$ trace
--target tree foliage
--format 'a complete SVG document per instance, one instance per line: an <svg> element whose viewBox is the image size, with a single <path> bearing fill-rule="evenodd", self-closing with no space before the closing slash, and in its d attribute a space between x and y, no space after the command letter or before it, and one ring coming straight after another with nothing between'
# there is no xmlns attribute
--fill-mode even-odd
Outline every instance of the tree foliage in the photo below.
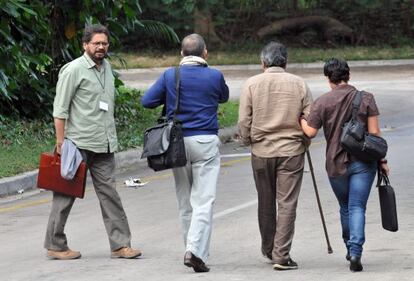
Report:
<svg viewBox="0 0 414 281"><path fill-rule="evenodd" d="M291 44L312 45L316 46L350 44L370 45L383 44L397 45L401 43L414 42L414 2L410 0L228 0L224 1L210 0L144 0L141 7L148 18L155 18L167 22L182 36L193 31L197 23L195 19L197 10L208 10L211 14L214 30L218 37L224 42L239 45L259 40L266 41L270 39L285 40ZM337 41L328 40L325 36L327 32L321 32L317 26L303 28L282 30L269 38L260 38L256 37L256 31L274 22L285 20L296 19L303 17L319 17L317 16L338 21L353 30L352 36L346 36L347 40L342 40L344 36L339 36ZM325 25L324 30L329 30Z"/></svg>
<svg viewBox="0 0 414 281"><path fill-rule="evenodd" d="M162 34L166 40L178 42L178 37L171 28L159 21L147 21L137 19L142 11L138 0L85 0L81 1L65 0L0 0L0 39L2 43L0 49L0 116L18 115L23 117L32 118L42 117L50 111L58 72L62 65L72 60L83 52L82 48L81 39L84 26L89 24L100 23L105 25L109 28L111 36L110 40L112 50L120 45L120 39L132 30L149 34Z"/></svg>

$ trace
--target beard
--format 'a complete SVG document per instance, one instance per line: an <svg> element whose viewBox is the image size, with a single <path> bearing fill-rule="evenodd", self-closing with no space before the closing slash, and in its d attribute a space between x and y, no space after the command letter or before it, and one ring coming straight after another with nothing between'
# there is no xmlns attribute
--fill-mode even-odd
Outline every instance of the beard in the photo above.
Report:
<svg viewBox="0 0 414 281"><path fill-rule="evenodd" d="M94 52L87 52L91 59L97 63L102 63L103 59L107 57L107 52L105 51L96 51Z"/></svg>

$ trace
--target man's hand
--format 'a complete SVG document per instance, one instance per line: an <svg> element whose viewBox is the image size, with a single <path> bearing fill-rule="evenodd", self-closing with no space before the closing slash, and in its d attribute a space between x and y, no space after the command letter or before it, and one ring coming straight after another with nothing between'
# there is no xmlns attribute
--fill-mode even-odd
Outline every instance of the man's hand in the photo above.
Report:
<svg viewBox="0 0 414 281"><path fill-rule="evenodd" d="M61 151L62 143L56 143L55 149L56 147L56 153L59 155L61 155Z"/></svg>
<svg viewBox="0 0 414 281"><path fill-rule="evenodd" d="M249 146L251 144L250 139L246 139L248 140L242 138L242 136L238 133L234 133L232 137L233 141L237 142L241 146Z"/></svg>
<svg viewBox="0 0 414 281"><path fill-rule="evenodd" d="M303 139L304 139L304 143L307 148L310 147L312 140L311 142L311 138L310 138L305 135Z"/></svg>
<svg viewBox="0 0 414 281"><path fill-rule="evenodd" d="M237 142L240 142L241 140L241 135L240 137L239 133L235 133L234 135L233 133L232 139Z"/></svg>

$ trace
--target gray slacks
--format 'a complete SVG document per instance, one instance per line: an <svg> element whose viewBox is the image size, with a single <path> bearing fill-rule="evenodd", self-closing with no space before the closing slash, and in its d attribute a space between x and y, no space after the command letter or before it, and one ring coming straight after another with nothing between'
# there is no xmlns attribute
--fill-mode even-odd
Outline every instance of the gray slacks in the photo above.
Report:
<svg viewBox="0 0 414 281"><path fill-rule="evenodd" d="M263 158L252 155L252 166L258 197L258 216L260 232L262 240L262 253L276 263L284 263L288 261L290 257L290 251L294 234L296 214L296 209L302 181L304 162L304 153L297 156L289 157Z"/></svg>
<svg viewBox="0 0 414 281"><path fill-rule="evenodd" d="M216 188L220 167L220 158L219 149L220 141L217 135L199 135L184 138L186 148L187 160L187 165L183 167L173 169L176 187L176 193L178 204L184 242L187 251L191 251L196 256L206 262L209 255L209 246L212 229L213 211L216 195Z"/></svg>
<svg viewBox="0 0 414 281"><path fill-rule="evenodd" d="M115 165L114 153L96 153L86 150L80 150L83 158L87 165L92 178L94 188L99 200L104 223L108 236L111 250L114 251L124 247L130 247L131 235L128 221L119 196L115 188L115 179L114 175ZM53 192L53 198L51 211L48 223L44 245L46 249L58 251L63 251L68 249L67 237L64 232L64 228L71 209L76 198Z"/></svg>

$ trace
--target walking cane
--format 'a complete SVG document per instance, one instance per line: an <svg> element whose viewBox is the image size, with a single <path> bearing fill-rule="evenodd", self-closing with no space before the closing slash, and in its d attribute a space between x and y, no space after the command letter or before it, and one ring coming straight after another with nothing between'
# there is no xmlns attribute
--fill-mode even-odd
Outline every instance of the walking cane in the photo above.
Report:
<svg viewBox="0 0 414 281"><path fill-rule="evenodd" d="M314 172L310 154L309 150L307 148L306 152L310 170L314 188L320 215L323 227L327 245L327 248L328 254L332 254L333 252L330 243L327 230L325 221L319 196Z"/></svg>

